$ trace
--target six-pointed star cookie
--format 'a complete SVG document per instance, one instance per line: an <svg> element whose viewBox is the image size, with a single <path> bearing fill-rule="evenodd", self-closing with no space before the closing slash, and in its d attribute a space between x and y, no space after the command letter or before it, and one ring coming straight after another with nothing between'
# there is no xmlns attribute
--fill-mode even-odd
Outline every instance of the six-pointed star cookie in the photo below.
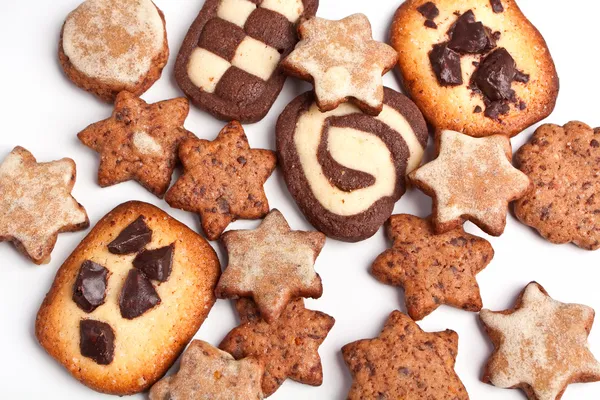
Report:
<svg viewBox="0 0 600 400"><path fill-rule="evenodd" d="M353 382L347 398L351 400L368 399L392 399L415 400L431 399L442 400L465 400L469 398L465 388L455 372L454 367L458 345L458 335L452 330L429 333L422 331L414 321L400 311L393 311L389 317L380 335L376 338L368 340L361 340L345 345L341 351L353 378Z"/></svg>
<svg viewBox="0 0 600 400"><path fill-rule="evenodd" d="M268 201L264 192L263 185L276 167L276 157L274 152L261 149L250 149L244 130L239 122L233 121L224 127L214 141L195 139L188 140L181 145L179 155L184 167L184 173L167 193L166 200L171 206L199 214L204 232L211 241L217 239L229 224L237 219L256 219L264 217L269 211Z"/></svg>
<svg viewBox="0 0 600 400"><path fill-rule="evenodd" d="M344 102L351 100L367 114L377 115L382 111L384 94L381 77L397 63L397 52L386 44L373 40L371 26L366 16L362 14L355 14L338 21L332 21L316 17L303 22L298 29L301 40L291 54L282 61L282 67L289 74L314 83L317 105L321 111L331 111Z"/></svg>
<svg viewBox="0 0 600 400"><path fill-rule="evenodd" d="M37 265L48 261L57 239L58 233L80 230L89 227L89 222L85 209L70 195L76 179L76 167L74 161L68 158L46 163L38 163L31 153L22 147L16 147L0 165L0 241L12 241L20 251L26 255Z"/></svg>
<svg viewBox="0 0 600 400"><path fill-rule="evenodd" d="M238 399L259 400L263 399L261 381L265 366L258 360L254 358L247 358L237 361L229 354L220 350L201 340L194 340L183 354L179 371L175 374L164 378L153 386L149 395L150 400L181 399L198 399L227 400Z"/></svg>
<svg viewBox="0 0 600 400"><path fill-rule="evenodd" d="M504 388L523 388L530 400L559 400L569 383L600 381L600 364L589 351L587 341L594 319L594 309L583 305L561 303L551 298L540 284L532 282L523 290L513 309L497 312L482 309L480 316L495 349L485 369L483 381Z"/></svg>
<svg viewBox="0 0 600 400"><path fill-rule="evenodd" d="M262 381L263 394L267 397L274 393L286 379L290 378L301 383L317 386L321 385L323 377L322 367L318 349L335 323L334 318L321 312L305 309L302 298L290 302L279 319L270 324L261 319L259 312L254 302L248 299L241 299L236 302L236 307L240 315L241 324L230 332L218 347L230 353L237 359L253 356L264 362L265 372Z"/></svg>
<svg viewBox="0 0 600 400"><path fill-rule="evenodd" d="M470 311L478 311L483 307L475 275L486 267L494 255L493 248L487 240L469 234L460 226L446 233L436 235L429 219L423 219L407 214L393 215L386 224L387 237L393 242L393 247L381 254L372 265L372 273L380 282L404 287L405 293L405 301L408 313L414 320L420 320L432 312L441 304L446 304Z"/></svg>
<svg viewBox="0 0 600 400"><path fill-rule="evenodd" d="M171 181L172 174L178 161L177 156L178 147L182 141L195 136L182 127L189 111L189 101L183 97L152 104L148 104L129 92L122 92L117 96L112 116L105 120L92 124L77 135L83 144L100 153L100 162L98 174L98 181L102 188L133 179L157 196L162 197L168 188Z"/></svg>
<svg viewBox="0 0 600 400"><path fill-rule="evenodd" d="M432 219L436 233L443 233L463 224L465 220L470 220L490 235L498 236L503 233L506 222L508 203L523 196L530 188L530 180L526 175L513 167L510 161L512 154L509 139L501 134L482 138L474 138L454 131L446 130L438 135L438 157L433 161L412 172L409 177L413 184L433 198L433 214Z"/></svg>
<svg viewBox="0 0 600 400"><path fill-rule="evenodd" d="M267 216L256 230L228 231L221 237L228 253L229 262L216 288L217 298L253 297L263 317L268 323L277 319L290 300L299 297L320 297L322 293L321 279L314 269L314 262L325 243L325 235L319 232L292 231L284 217L278 210L274 209Z"/></svg>

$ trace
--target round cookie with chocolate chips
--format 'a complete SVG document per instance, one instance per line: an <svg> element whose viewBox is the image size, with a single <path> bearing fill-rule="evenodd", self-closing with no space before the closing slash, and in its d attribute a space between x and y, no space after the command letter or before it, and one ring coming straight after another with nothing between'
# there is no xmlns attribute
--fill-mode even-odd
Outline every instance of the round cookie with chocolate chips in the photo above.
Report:
<svg viewBox="0 0 600 400"><path fill-rule="evenodd" d="M385 87L383 111L376 117L367 115L349 103L342 104L334 110L323 113L319 111L312 93L306 93L298 97L289 104L279 118L277 125L277 149L287 186L299 207L311 224L326 235L335 239L351 242L363 240L373 235L391 214L395 203L406 192L405 175L419 166L428 140L427 126L419 109L406 96Z"/></svg>
<svg viewBox="0 0 600 400"><path fill-rule="evenodd" d="M405 90L423 112L428 122L438 129L454 130L477 137L499 134L514 136L533 124L548 116L554 108L559 88L559 82L554 63L544 39L539 32L525 17L514 0L408 0L397 9L391 31L391 43L398 52L400 77Z"/></svg>
<svg viewBox="0 0 600 400"><path fill-rule="evenodd" d="M138 96L145 92L161 75L162 70L167 62L169 54L164 16L151 0L87 0L67 16L60 35L59 52L59 60L67 77L81 88L108 102L113 102L118 93L125 90Z"/></svg>

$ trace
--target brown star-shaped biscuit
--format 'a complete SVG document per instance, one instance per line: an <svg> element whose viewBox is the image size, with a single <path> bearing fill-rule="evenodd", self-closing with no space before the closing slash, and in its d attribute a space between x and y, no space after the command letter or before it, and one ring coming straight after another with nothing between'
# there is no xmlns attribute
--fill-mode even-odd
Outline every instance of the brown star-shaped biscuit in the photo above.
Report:
<svg viewBox="0 0 600 400"><path fill-rule="evenodd" d="M319 232L292 231L284 217L278 210L274 209L266 217L256 230L247 230L229 231L222 235L222 240L227 250L229 263L221 277L215 291L218 298L252 297L260 311L263 318L269 323L277 319L290 300L299 297L319 298L322 294L322 284L319 276L314 269L314 263L325 243L325 235Z"/></svg>
<svg viewBox="0 0 600 400"><path fill-rule="evenodd" d="M280 63L286 73L314 83L317 105L321 111L329 111L335 109L338 105L350 100L368 114L377 115L382 111L384 94L382 80L382 76L396 64L398 57L396 51L386 44L373 40L371 26L367 17L363 14L355 14L338 21L332 21L316 17L307 20L300 25L298 30L301 40L291 54Z"/></svg>
<svg viewBox="0 0 600 400"><path fill-rule="evenodd" d="M46 163L37 163L33 155L23 147L15 147L0 165L0 241L12 241L19 250L37 264L47 262L56 242L58 233L75 231L87 228L90 224L85 210L72 196L71 192L76 179L76 167L74 161L68 158Z"/></svg>
<svg viewBox="0 0 600 400"><path fill-rule="evenodd" d="M530 189L530 180L526 175L513 167L510 160L512 155L510 141L506 136L497 135L481 138L474 138L454 131L444 130L437 135L438 155L436 159L412 172L409 177L413 184L433 198L433 211L432 222L437 233L447 232L463 224L465 220L471 221L488 234L498 236L503 233L506 223L508 204L524 195Z"/></svg>
<svg viewBox="0 0 600 400"><path fill-rule="evenodd" d="M237 361L229 354L220 350L201 340L194 340L183 354L179 371L175 374L164 378L153 386L149 394L150 400L180 399L198 399L227 400L238 399L259 400L263 399L261 381L265 366L255 358L245 358Z"/></svg>
<svg viewBox="0 0 600 400"><path fill-rule="evenodd" d="M184 167L184 173L167 193L166 200L171 206L199 214L204 232L211 241L217 239L229 224L237 219L256 219L264 217L269 211L268 201L264 192L263 185L276 167L276 157L274 152L261 149L250 149L244 130L239 122L233 121L225 126L214 141L201 140L196 138L185 141L178 152Z"/></svg>
<svg viewBox="0 0 600 400"><path fill-rule="evenodd" d="M318 349L333 326L335 321L332 317L321 312L305 309L303 299L298 299L289 303L279 319L270 324L261 319L258 309L253 301L248 299L241 299L236 302L236 307L240 316L241 324L230 332L218 347L230 353L237 359L253 356L262 361L265 366L265 371L262 381L263 394L267 397L274 393L286 379L290 378L298 382L315 386L321 385L323 378L322 367Z"/></svg>
<svg viewBox="0 0 600 400"><path fill-rule="evenodd" d="M177 98L152 104L148 104L138 97L128 92L120 92L116 99L112 116L105 120L92 124L77 135L81 142L100 154L100 161L98 179L100 186L105 187L133 179L157 196L162 197L170 185L172 174L178 161L177 156L178 147L183 140L194 137L194 135L182 127L189 111L189 101L184 98Z"/></svg>
<svg viewBox="0 0 600 400"><path fill-rule="evenodd" d="M600 381L600 364L594 357L588 348L587 341L594 319L594 309L583 305L561 303L551 298L541 285L533 282L525 287L512 309L496 312L481 310L480 317L495 349L484 371L483 381L502 388L521 388L531 400L559 400L570 383Z"/></svg>
<svg viewBox="0 0 600 400"><path fill-rule="evenodd" d="M386 224L387 237L393 242L393 247L381 254L372 265L372 273L380 282L403 287L405 292L405 301L408 313L414 320L421 320L442 304L446 304L470 311L479 311L483 305L475 275L488 265L494 254L493 248L487 240L465 232L462 226L442 234L435 234L430 219L423 219L407 214L393 215Z"/></svg>
<svg viewBox="0 0 600 400"><path fill-rule="evenodd" d="M380 335L376 338L368 340L361 340L345 345L341 351L353 378L353 382L347 398L351 400L368 399L391 399L414 400L432 399L441 400L465 400L469 398L465 388L455 372L454 368L458 345L458 335L450 330L429 333L422 331L414 321L400 311L394 311L390 315Z"/></svg>
<svg viewBox="0 0 600 400"><path fill-rule="evenodd" d="M571 242L584 249L595 250L600 248L600 163L600 128L593 129L581 122L574 121L562 126L548 124L540 126L527 144L520 148L516 155L516 163L520 170L529 176L533 183L533 189L515 203L515 215L525 224L534 228L545 238L551 242L559 244Z"/></svg>

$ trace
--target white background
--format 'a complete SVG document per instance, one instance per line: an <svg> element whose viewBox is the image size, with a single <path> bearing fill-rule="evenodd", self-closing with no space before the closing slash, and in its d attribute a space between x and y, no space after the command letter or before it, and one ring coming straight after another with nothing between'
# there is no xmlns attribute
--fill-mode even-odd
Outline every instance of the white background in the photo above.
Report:
<svg viewBox="0 0 600 400"><path fill-rule="evenodd" d="M110 116L112 107L78 88L65 78L58 63L57 48L61 26L66 15L79 4L80 0L0 0L0 47L2 58L0 65L0 160L17 144L26 147L42 162L71 156L76 162L78 176L73 195L86 207L92 224L121 202L134 199L153 203L198 231L199 223L195 215L173 209L132 181L102 190L96 183L98 155L82 145L75 135L89 124ZM0 399L100 399L109 397L92 391L76 381L40 347L34 336L34 322L37 311L60 265L85 235L87 231L60 235L49 265L37 266L24 259L8 242L0 245ZM341 358L340 348L348 342L377 335L390 312L395 309L405 310L401 289L380 284L368 272L371 261L388 246L381 229L374 237L359 244L346 244L329 239L315 266L323 279L324 293L321 299L307 301L307 307L321 310L335 317L336 324L320 349L324 370L323 386L316 388L287 381L272 399L344 399L350 386L350 376ZM572 245L553 245L543 240L532 230L510 216L505 232L500 238L489 238L495 250L494 260L478 277L484 306L495 311L511 307L515 296L530 280L538 280L557 300L587 304L600 311L598 284L600 276L599 254L578 249ZM545 37L557 65L561 86L557 107L547 121L561 124L577 118L593 126L600 126L597 95L600 91L597 18L600 4L590 0L553 1L541 0L520 0L519 5ZM520 391L494 388L479 381L483 365L492 350L475 314L443 306L418 324L427 331L452 329L459 333L459 349L456 369L472 399L525 399ZM156 0L166 17L171 56L162 78L142 97L150 103L182 95L173 78L174 59L185 34L202 5L202 0ZM387 40L389 26L400 0L322 0L318 15L331 19L339 19L356 12L364 13L370 18L376 40ZM276 118L291 99L309 88L307 84L289 78L284 90L266 118L259 123L244 127L252 147L274 149ZM215 345L237 324L231 301L219 300L196 336ZM294 229L311 229L288 193L278 170L265 185L270 205L281 210ZM224 124L193 107L185 126L201 138L213 139ZM429 198L413 190L397 203L395 211L425 216L431 211ZM600 383L571 385L564 396L565 400L600 399ZM595 327L590 334L591 350L600 357L600 327ZM518 149L533 133L534 126L512 140L514 149ZM257 227L257 221L241 221L230 225L231 229ZM390 72L384 79L388 86L398 89L396 76ZM472 225L466 224L469 232L488 237ZM222 251L213 243L223 260Z"/></svg>

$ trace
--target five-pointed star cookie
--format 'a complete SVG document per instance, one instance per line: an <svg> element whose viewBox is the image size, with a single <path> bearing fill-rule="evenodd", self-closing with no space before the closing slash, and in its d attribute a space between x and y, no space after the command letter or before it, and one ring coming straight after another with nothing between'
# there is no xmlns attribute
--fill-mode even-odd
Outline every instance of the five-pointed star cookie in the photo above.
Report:
<svg viewBox="0 0 600 400"><path fill-rule="evenodd" d="M267 216L256 230L242 230L226 232L221 238L228 252L229 263L220 279L215 291L218 298L253 297L264 319L269 323L277 319L288 303L293 299L299 297L320 297L322 293L321 279L314 269L314 262L325 243L325 235L319 232L292 231L284 217L278 210L274 209Z"/></svg>
<svg viewBox="0 0 600 400"><path fill-rule="evenodd" d="M182 127L189 111L189 101L184 98L177 98L153 104L148 104L138 97L128 92L120 92L116 99L112 116L105 120L92 124L77 135L81 142L100 154L100 161L98 179L100 186L105 187L133 179L157 196L162 197L170 185L172 174L178 161L177 156L178 147L183 140L195 136Z"/></svg>
<svg viewBox="0 0 600 400"><path fill-rule="evenodd" d="M373 40L370 22L364 14L355 14L338 21L332 21L316 17L303 22L298 29L301 40L291 54L282 61L282 67L289 74L314 83L317 105L321 111L331 111L344 102L351 100L366 113L377 116L382 110L384 94L382 80L382 76L396 64L398 56L393 48L383 43Z"/></svg>
<svg viewBox="0 0 600 400"><path fill-rule="evenodd" d="M422 331L414 321L400 311L394 311L390 315L380 335L376 338L368 340L361 340L345 345L342 349L342 354L353 378L353 382L347 398L351 400L368 399L392 399L415 400L431 399L442 400L465 400L469 398L465 388L455 372L454 367L458 345L458 335L452 330L429 333Z"/></svg>
<svg viewBox="0 0 600 400"><path fill-rule="evenodd" d="M551 298L540 284L532 282L523 290L513 309L497 312L482 309L480 317L495 348L485 370L483 381L502 388L523 388L530 400L559 400L570 383L600 381L600 364L589 351L587 341L594 319L594 309L583 305L561 303Z"/></svg>
<svg viewBox="0 0 600 400"><path fill-rule="evenodd" d="M261 384L264 367L260 361L254 358L247 358L237 361L229 354L220 350L201 340L194 340L183 354L179 371L175 374L164 378L154 385L149 394L150 400L180 399L198 399L227 400L238 399L259 400L263 399Z"/></svg>
<svg viewBox="0 0 600 400"><path fill-rule="evenodd" d="M184 173L166 195L166 201L173 207L200 214L203 231L210 240L218 239L229 224L237 219L256 219L264 217L269 211L268 201L264 192L263 185L276 167L276 157L274 152L261 149L250 149L244 130L239 122L233 121L224 127L214 141L201 140L196 138L185 141L178 152L184 167Z"/></svg>
<svg viewBox="0 0 600 400"><path fill-rule="evenodd" d="M301 383L317 386L321 385L323 378L322 367L318 349L335 323L334 318L321 312L305 309L302 298L290 302L278 320L270 324L261 319L259 312L254 302L248 299L241 299L236 302L236 307L240 316L241 324L230 332L218 347L230 353L237 359L253 356L262 361L265 366L265 371L262 381L262 389L266 398L276 391L285 380L289 378Z"/></svg>
<svg viewBox="0 0 600 400"><path fill-rule="evenodd" d="M482 138L474 138L454 131L446 130L438 135L438 157L433 161L412 172L409 177L413 184L433 198L433 213L432 220L437 233L447 232L463 224L465 220L470 220L490 235L498 236L503 233L506 222L508 203L521 197L529 190L530 180L525 174L513 167L510 160L512 155L509 139L501 134Z"/></svg>
<svg viewBox="0 0 600 400"><path fill-rule="evenodd" d="M372 265L372 273L380 282L403 287L405 292L405 301L408 313L413 320L420 320L438 308L442 303L470 311L478 311L483 307L475 275L486 267L494 255L493 248L487 240L469 234L460 226L446 233L436 235L429 219L423 219L407 214L393 215L386 224L387 237L393 242L393 247L381 254Z"/></svg>
<svg viewBox="0 0 600 400"><path fill-rule="evenodd" d="M76 180L76 167L73 160L67 158L57 161L38 164L31 153L22 147L16 147L0 165L0 241L12 241L20 251L26 255L36 264L47 262L56 242L58 233L75 231L87 228L90 224L85 210L70 194Z"/></svg>

